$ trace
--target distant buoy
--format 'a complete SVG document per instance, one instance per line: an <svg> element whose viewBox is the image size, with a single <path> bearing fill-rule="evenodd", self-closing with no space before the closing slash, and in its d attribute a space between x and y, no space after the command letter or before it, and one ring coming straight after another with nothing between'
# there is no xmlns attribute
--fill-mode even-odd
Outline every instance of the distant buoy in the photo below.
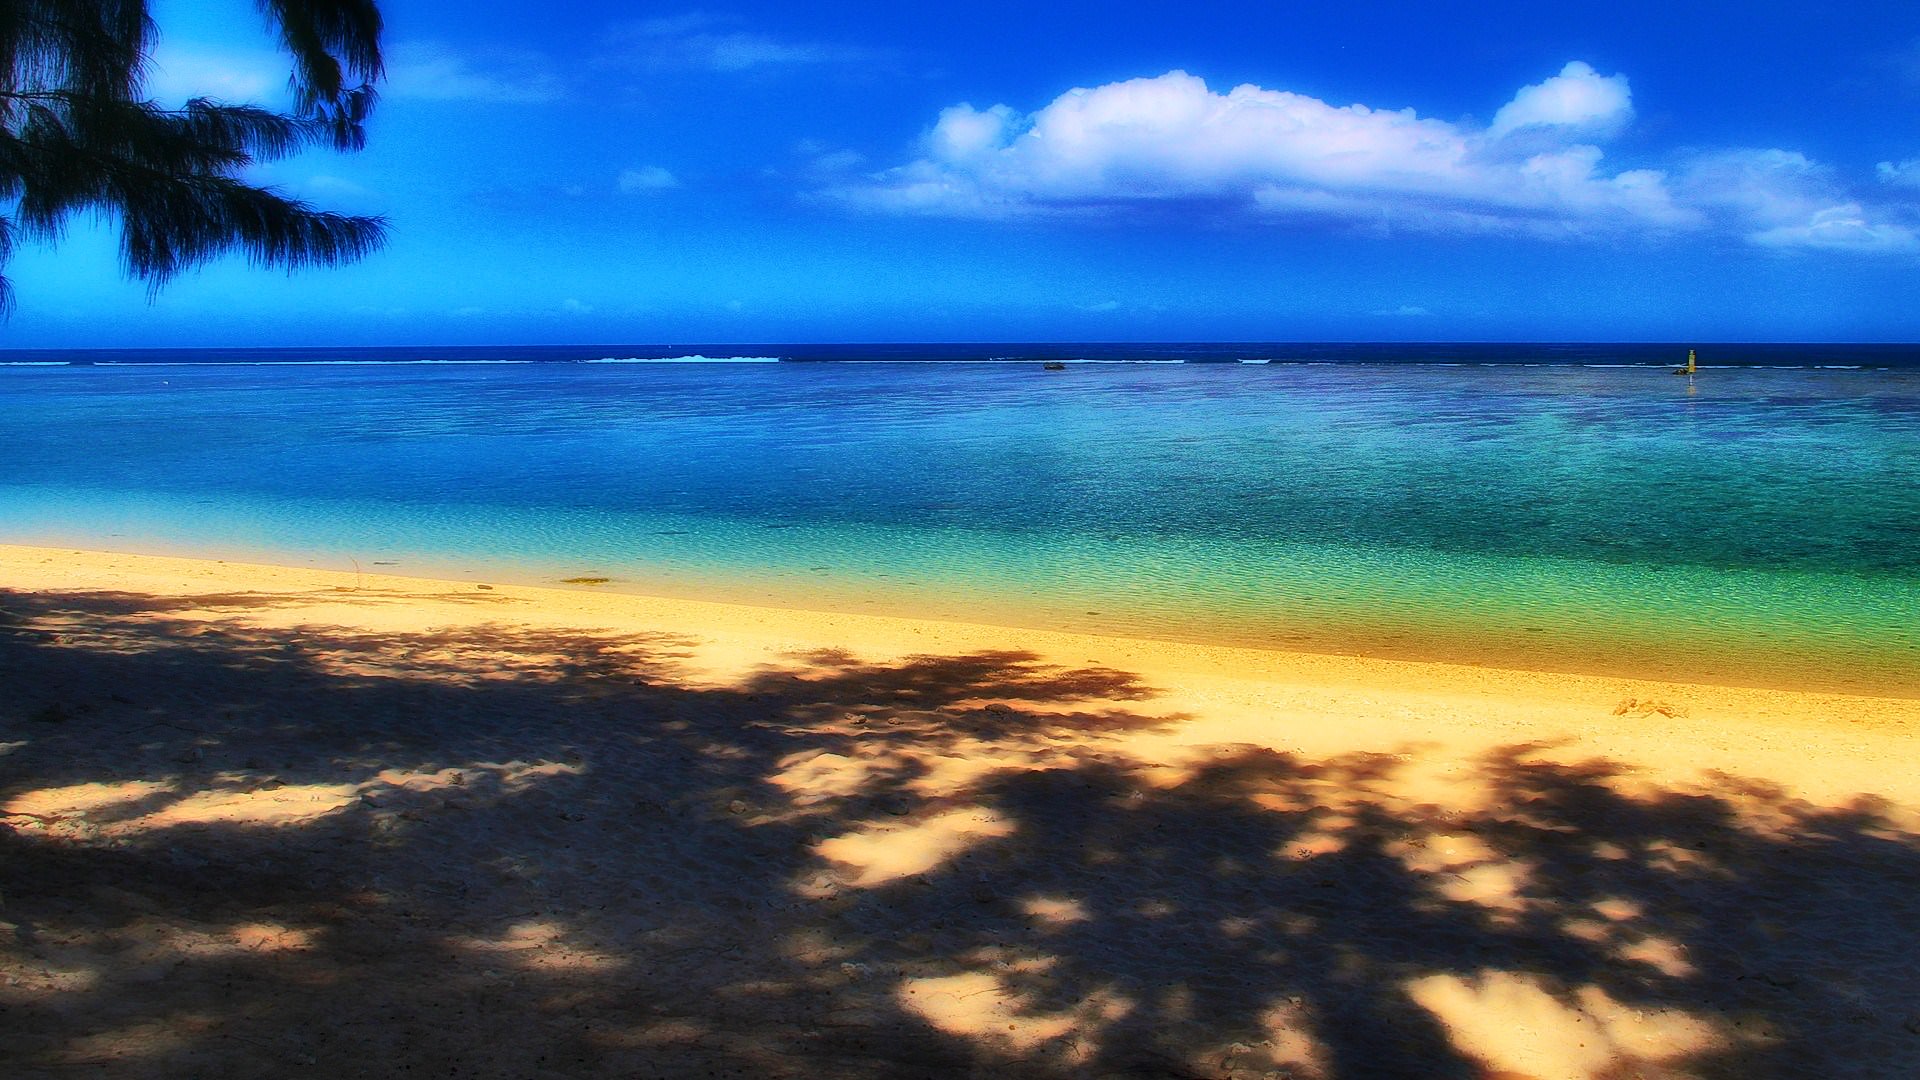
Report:
<svg viewBox="0 0 1920 1080"><path fill-rule="evenodd" d="M1685 375L1690 377L1696 374L1697 369L1696 356L1696 351L1690 348L1685 368L1676 368L1673 372L1674 375Z"/></svg>

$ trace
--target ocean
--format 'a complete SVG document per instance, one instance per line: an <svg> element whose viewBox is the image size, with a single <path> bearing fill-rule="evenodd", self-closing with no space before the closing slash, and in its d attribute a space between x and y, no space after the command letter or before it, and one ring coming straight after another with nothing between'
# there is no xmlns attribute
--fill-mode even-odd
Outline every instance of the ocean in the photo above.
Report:
<svg viewBox="0 0 1920 1080"><path fill-rule="evenodd" d="M644 346L0 352L0 542L191 554L479 581L610 580L597 588L1178 640L1567 671L1920 696L1920 346L1705 345L1695 378L1670 374L1687 349L1670 345L1047 344L727 346L694 343Z"/></svg>

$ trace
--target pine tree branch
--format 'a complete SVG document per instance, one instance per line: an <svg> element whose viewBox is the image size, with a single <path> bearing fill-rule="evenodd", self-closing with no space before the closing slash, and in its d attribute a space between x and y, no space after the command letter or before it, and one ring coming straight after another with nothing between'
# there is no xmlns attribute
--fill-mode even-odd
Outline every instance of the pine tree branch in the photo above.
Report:
<svg viewBox="0 0 1920 1080"><path fill-rule="evenodd" d="M335 146L344 150L358 150L364 145L364 124L377 100L372 84L385 73L379 42L383 26L377 6L370 0L256 0L258 7L279 30L281 42L296 64L290 83L299 114L324 123L332 133Z"/></svg>
<svg viewBox="0 0 1920 1080"><path fill-rule="evenodd" d="M144 98L144 74L154 33L146 0L0 0L0 271L20 237L53 240L72 214L92 212L119 220L124 268L149 283L150 295L182 270L236 250L257 265L296 268L343 263L375 251L385 239L384 219L324 212L270 188L252 186L237 176L245 168L318 144L355 150L365 143L364 124L377 99L371 84L383 75L380 15L374 0L256 0L293 60L294 115L197 98L178 109L165 109ZM0 319L11 312L14 286L0 274Z"/></svg>
<svg viewBox="0 0 1920 1080"><path fill-rule="evenodd" d="M293 269L337 264L366 256L385 242L384 219L325 212L269 189L250 186L225 171L250 162L238 142L265 140L274 147L307 123L282 117L274 124L263 110L222 106L177 112L118 108L112 110L125 125L114 139L77 139L54 110L38 106L22 138L0 137L0 177L19 178L5 194L18 198L18 228L36 239L56 240L63 221L74 214L91 211L119 218L122 228L122 258L127 272L148 282L152 294L183 270L238 249L256 265ZM196 137L228 139L224 147L195 141Z"/></svg>

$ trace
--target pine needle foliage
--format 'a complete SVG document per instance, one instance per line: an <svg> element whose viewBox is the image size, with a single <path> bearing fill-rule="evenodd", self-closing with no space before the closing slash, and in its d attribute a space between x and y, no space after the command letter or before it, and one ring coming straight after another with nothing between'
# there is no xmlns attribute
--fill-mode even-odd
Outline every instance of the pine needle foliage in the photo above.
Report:
<svg viewBox="0 0 1920 1080"><path fill-rule="evenodd" d="M0 270L19 240L57 241L67 219L83 212L115 219L121 226L121 255L126 272L147 282L151 296L181 271L228 252L243 252L254 264L292 269L349 262L379 248L386 232L383 219L330 213L241 178L247 168L315 145L351 151L363 147L365 123L377 99L372 85L382 76L381 17L373 0L257 0L292 61L293 114L196 98L177 110L146 100L143 81L156 31L145 0L0 0ZM11 311L13 288L0 274L0 318Z"/></svg>

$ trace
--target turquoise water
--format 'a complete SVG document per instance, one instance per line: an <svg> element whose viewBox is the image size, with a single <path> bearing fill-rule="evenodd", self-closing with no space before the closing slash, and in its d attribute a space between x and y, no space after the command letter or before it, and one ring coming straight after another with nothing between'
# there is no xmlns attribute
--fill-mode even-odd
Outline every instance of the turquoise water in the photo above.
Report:
<svg viewBox="0 0 1920 1080"><path fill-rule="evenodd" d="M0 541L186 550L400 572L542 579L602 574L635 591L902 612L1126 635L1920 695L1920 370L1714 369L1691 382L1651 367L1236 364L1112 365L775 363L60 367L0 367Z"/></svg>

